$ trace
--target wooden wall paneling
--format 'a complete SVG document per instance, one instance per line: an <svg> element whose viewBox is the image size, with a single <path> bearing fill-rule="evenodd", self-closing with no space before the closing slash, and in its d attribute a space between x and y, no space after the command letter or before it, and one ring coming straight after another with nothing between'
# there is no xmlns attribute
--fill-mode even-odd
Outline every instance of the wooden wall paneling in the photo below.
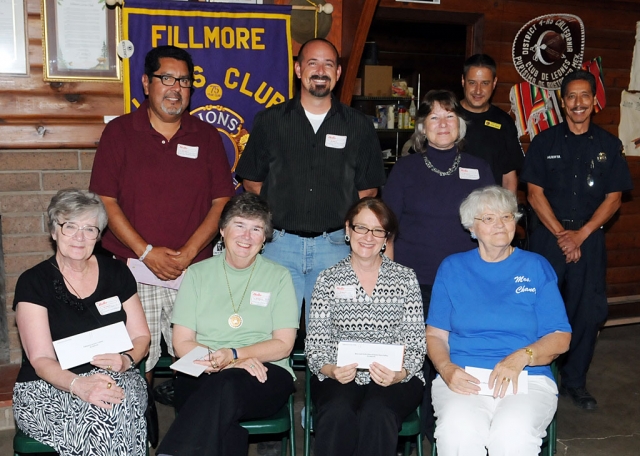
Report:
<svg viewBox="0 0 640 456"><path fill-rule="evenodd" d="M608 265L613 267L614 266L622 267L625 266L633 266L638 264L638 258L640 258L640 249L624 249L620 250L612 249L607 252L608 261Z"/></svg>
<svg viewBox="0 0 640 456"><path fill-rule="evenodd" d="M56 123L55 119L45 123L30 123L4 124L0 125L0 149L10 149L67 148L96 148L105 125L101 122L92 123L85 121L80 126L76 123L68 124Z"/></svg>

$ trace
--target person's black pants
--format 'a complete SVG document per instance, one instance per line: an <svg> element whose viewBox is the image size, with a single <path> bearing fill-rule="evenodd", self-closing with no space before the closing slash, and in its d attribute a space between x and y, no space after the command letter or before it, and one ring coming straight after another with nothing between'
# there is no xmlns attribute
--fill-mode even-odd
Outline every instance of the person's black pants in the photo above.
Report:
<svg viewBox="0 0 640 456"><path fill-rule="evenodd" d="M379 386L372 381L366 385L358 385L353 381L345 385L329 378L321 381L314 375L311 380L311 395L315 409L313 419L315 435L315 454L319 456L388 456L396 454L398 435L403 420L418 407L422 399L423 389L423 382L415 377L405 383L399 383L386 387Z"/></svg>
<svg viewBox="0 0 640 456"><path fill-rule="evenodd" d="M606 320L608 312L606 293L606 252L604 234L602 229L595 230L581 246L581 259L576 263L565 263L565 257L557 243L557 238L542 225L533 232L530 241L531 250L544 256L552 265L558 277L558 286L563 297L569 321L572 328L572 336L568 353L563 358L560 369L562 386L571 388L584 387L588 370L593 356L598 332Z"/></svg>
<svg viewBox="0 0 640 456"><path fill-rule="evenodd" d="M284 369L271 363L265 363L268 369L266 383L261 383L244 369L230 368L210 375L204 374L197 378L179 373L175 381L175 405L179 413L157 451L157 455L186 456L239 456L248 454L248 433L238 422L269 417L281 409L295 389L291 374Z"/></svg>

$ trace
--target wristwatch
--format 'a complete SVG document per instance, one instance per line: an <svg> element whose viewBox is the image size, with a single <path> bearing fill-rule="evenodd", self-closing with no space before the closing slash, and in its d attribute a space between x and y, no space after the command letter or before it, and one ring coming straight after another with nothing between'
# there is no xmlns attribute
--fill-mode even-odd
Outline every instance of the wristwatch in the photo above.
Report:
<svg viewBox="0 0 640 456"><path fill-rule="evenodd" d="M128 353L121 353L121 355L127 357L130 361L130 369L134 369L136 368L136 364L132 356Z"/></svg>

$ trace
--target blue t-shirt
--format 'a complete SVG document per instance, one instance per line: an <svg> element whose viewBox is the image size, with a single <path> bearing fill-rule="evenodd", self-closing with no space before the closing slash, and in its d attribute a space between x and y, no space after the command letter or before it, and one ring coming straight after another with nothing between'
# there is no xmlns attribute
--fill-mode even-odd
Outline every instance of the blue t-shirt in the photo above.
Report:
<svg viewBox="0 0 640 456"><path fill-rule="evenodd" d="M469 366L493 369L497 363L510 354L535 342L544 336L556 331L571 332L562 298L557 285L557 276L548 261L538 254L517 249L505 260L493 263L482 260L477 249L449 256L442 262L435 279L427 321L428 325L448 331L451 361L461 367ZM527 366L530 375L545 375L553 380L549 366Z"/></svg>

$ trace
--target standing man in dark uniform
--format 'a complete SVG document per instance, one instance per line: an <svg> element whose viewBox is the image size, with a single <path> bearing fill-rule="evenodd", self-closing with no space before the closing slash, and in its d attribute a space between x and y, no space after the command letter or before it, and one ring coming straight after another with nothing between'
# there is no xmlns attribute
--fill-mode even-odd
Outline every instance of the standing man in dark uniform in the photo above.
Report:
<svg viewBox="0 0 640 456"><path fill-rule="evenodd" d="M344 218L349 207L361 197L377 195L377 188L385 183L385 175L379 142L372 123L362 113L339 102L331 93L341 74L338 52L329 41L316 37L301 46L295 66L296 75L301 81L301 90L291 100L263 111L256 116L250 138L237 166L236 172L246 190L258 194L270 204L275 232L272 241L265 246L264 256L288 268L292 275L300 309L304 297L307 322L312 291L319 273L349 255L349 246L345 243Z"/></svg>
<svg viewBox="0 0 640 456"><path fill-rule="evenodd" d="M496 184L508 189L515 193L517 189L518 180L517 173L522 167L524 156L515 125L514 120L504 111L489 102L497 84L496 69L496 64L493 58L485 54L477 54L468 58L464 64L462 78L462 85L464 92L464 98L461 102L463 116L467 122L467 130L465 138L464 152L483 159L488 162L492 170Z"/></svg>
<svg viewBox="0 0 640 456"><path fill-rule="evenodd" d="M594 351L598 331L607 318L608 307L606 295L606 255L603 225L613 216L620 206L622 192L632 188L631 176L622 152L622 145L619 139L592 123L590 117L594 109L596 86L594 76L588 72L580 70L567 74L562 82L561 93L566 122L544 131L534 138L527 152L521 178L528 183L528 199L541 222L532 235L530 241L531 250L544 256L554 266L572 329L572 337L569 351L561 368L561 394L570 397L576 406L591 411L597 407L597 400L586 390L586 376Z"/></svg>

